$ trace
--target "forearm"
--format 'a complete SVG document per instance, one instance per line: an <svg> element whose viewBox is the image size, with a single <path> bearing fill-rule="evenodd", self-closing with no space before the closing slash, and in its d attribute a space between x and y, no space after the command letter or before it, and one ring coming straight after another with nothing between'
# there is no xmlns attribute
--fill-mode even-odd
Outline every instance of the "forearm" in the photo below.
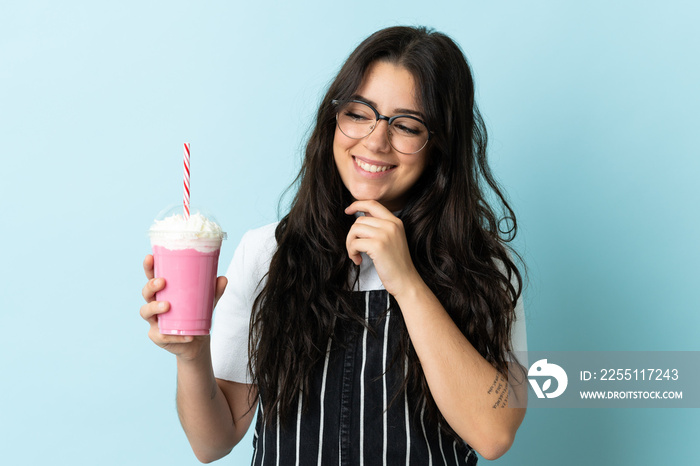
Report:
<svg viewBox="0 0 700 466"><path fill-rule="evenodd" d="M523 419L525 408L508 408L509 383L471 344L454 323L436 297L420 278L415 278L401 295L395 296L403 314L412 343L420 360L431 393L438 407L448 423L462 438L486 458L492 459L502 455L511 445L516 431ZM519 393L520 386L514 393ZM517 405L524 406L524 402Z"/></svg>
<svg viewBox="0 0 700 466"><path fill-rule="evenodd" d="M195 454L200 461L208 462L221 458L230 452L237 442L235 426L231 410L225 396L217 384L212 367L209 346L206 344L196 359L191 360L177 359L177 407L180 421Z"/></svg>

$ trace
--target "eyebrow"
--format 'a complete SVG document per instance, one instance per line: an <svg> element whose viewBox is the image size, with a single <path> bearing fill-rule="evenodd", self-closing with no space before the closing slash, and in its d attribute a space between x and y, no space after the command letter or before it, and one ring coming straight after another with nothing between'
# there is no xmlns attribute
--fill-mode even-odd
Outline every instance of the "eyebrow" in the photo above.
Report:
<svg viewBox="0 0 700 466"><path fill-rule="evenodd" d="M425 119L423 113L415 110L403 108L394 108L394 114L401 114L414 115L420 117L421 119ZM356 94L351 97L352 100L359 100L367 103L376 108L377 104L371 100L364 97L358 94Z"/></svg>

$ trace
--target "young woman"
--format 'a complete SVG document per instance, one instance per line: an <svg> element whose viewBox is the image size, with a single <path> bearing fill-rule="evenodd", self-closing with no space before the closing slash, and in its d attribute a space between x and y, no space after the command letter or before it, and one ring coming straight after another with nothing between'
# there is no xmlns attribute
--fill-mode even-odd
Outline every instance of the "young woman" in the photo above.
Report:
<svg viewBox="0 0 700 466"><path fill-rule="evenodd" d="M511 352L526 349L521 299L521 276L506 243L515 233L515 217L486 164L486 131L475 103L471 71L459 47L447 36L421 28L393 27L372 34L351 54L323 98L298 179L298 190L288 214L279 222L244 234L226 277L219 277L215 320L211 338L159 335L155 316L168 310L168 304L153 299L165 280L153 276L151 255L143 263L148 278L141 315L151 324L149 338L177 356L178 413L193 450L202 462L224 457L245 434L259 405L253 464L398 464L475 465L475 450L490 460L508 451L524 415L525 392L524 376ZM512 228L503 239L499 218L487 200L490 193L501 205Z"/></svg>

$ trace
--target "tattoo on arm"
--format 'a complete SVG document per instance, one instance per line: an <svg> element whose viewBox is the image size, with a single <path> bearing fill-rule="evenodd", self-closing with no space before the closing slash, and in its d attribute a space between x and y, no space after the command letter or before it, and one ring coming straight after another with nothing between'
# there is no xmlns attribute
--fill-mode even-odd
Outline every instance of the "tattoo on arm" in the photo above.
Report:
<svg viewBox="0 0 700 466"><path fill-rule="evenodd" d="M494 409L507 407L508 403L508 385L507 380L502 374L498 373L487 393L492 394L496 399L492 407Z"/></svg>

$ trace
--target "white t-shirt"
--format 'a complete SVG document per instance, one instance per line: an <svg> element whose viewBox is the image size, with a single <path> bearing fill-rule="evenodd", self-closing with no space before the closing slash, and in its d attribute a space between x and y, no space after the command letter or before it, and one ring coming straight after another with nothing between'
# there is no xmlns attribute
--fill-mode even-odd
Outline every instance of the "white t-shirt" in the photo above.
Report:
<svg viewBox="0 0 700 466"><path fill-rule="evenodd" d="M248 372L248 343L250 319L254 301L264 285L264 280L277 245L274 232L278 223L273 223L245 233L235 252L226 274L228 285L215 310L211 335L211 348L214 373L217 378L244 383L250 383L250 376ZM527 352L526 328L523 303L521 294L515 309L516 318L511 333L511 346L514 352ZM383 290L384 286L378 276L372 260L363 252L357 291Z"/></svg>

